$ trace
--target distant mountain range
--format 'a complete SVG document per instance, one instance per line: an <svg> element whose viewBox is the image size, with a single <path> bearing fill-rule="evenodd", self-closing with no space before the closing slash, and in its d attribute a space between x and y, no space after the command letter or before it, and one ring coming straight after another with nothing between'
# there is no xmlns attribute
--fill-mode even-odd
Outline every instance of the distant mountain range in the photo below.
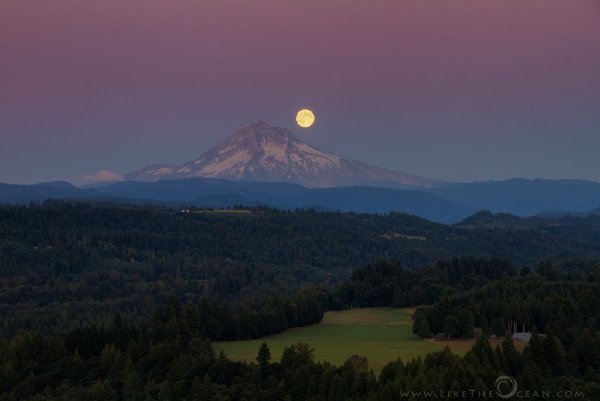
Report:
<svg viewBox="0 0 600 401"><path fill-rule="evenodd" d="M49 199L77 199L89 197L88 191L82 190L67 182L61 181L50 182L31 185L21 185L0 183L0 203L17 204L23 204L33 202L40 202Z"/></svg>
<svg viewBox="0 0 600 401"><path fill-rule="evenodd" d="M509 213L519 216L530 216L545 212L588 212L600 205L600 184L595 182L580 180L559 180L537 179L532 180L519 178L502 181L492 181L458 184L454 184L432 189L433 193L453 202L475 210L489 210L493 212L500 212Z"/></svg>
<svg viewBox="0 0 600 401"><path fill-rule="evenodd" d="M308 188L296 184L267 182L247 182L200 178L163 180L154 182L125 181L95 188L78 188L68 183L58 182L29 185L0 184L0 203L20 203L37 202L47 199L78 199L121 202L162 204L177 207L181 205L218 208L239 205L257 206L264 205L282 209L311 208L318 210L334 210L373 213L402 212L444 223L457 223L479 210L509 213L519 216L530 216L543 213L547 216L600 214L600 208L590 205L600 205L600 184L585 181L519 180L466 184L454 184L429 190L399 189L370 187Z"/></svg>
<svg viewBox="0 0 600 401"><path fill-rule="evenodd" d="M578 180L513 179L509 180L454 184L405 174L372 166L323 151L302 142L286 129L271 126L261 121L255 121L241 129L219 145L194 160L179 166L153 165L121 177L105 171L101 177L114 176L125 181L94 187L77 187L65 182L55 182L32 185L18 185L0 184L0 203L19 203L38 202L47 199L81 199L164 204L175 206L183 205L218 208L236 205L264 205L283 209L306 208L373 213L404 212L438 222L455 223L478 211L484 210L521 216L531 216L541 214L548 216L600 214L600 183ZM479 219L489 217L480 214Z"/></svg>
<svg viewBox="0 0 600 401"><path fill-rule="evenodd" d="M386 213L392 211L398 211L423 217L435 221L449 223L457 221L468 215L473 211L426 191L368 187L309 188L294 184L261 182L240 182L201 178L164 180L154 182L137 182L131 181L115 183L104 187L90 188L78 188L68 183L44 183L31 186L0 184L0 203L27 203L31 201L37 202L46 199L64 199L163 204L173 206L185 205L214 208L242 205L253 206L264 205L282 209L308 208L331 211L349 211L369 213Z"/></svg>
<svg viewBox="0 0 600 401"><path fill-rule="evenodd" d="M442 181L419 177L369 165L320 150L301 141L287 129L274 127L264 122L257 120L239 130L222 143L211 149L195 160L177 166L158 164L148 166L139 171L124 175L127 181L156 181L166 179L197 178L214 178L238 181L279 182L295 183L307 187L315 188L357 186L371 186L397 188L419 187L428 188L445 184Z"/></svg>

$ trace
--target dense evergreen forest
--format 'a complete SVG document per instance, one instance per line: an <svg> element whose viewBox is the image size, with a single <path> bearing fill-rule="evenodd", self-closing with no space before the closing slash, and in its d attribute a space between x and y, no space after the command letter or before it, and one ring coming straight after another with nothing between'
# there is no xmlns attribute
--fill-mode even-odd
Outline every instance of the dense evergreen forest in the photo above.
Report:
<svg viewBox="0 0 600 401"><path fill-rule="evenodd" d="M19 334L7 342L0 342L0 400L56 401L60 400L103 401L167 401L171 400L212 401L288 400L293 401L369 401L424 400L434 398L486 399L504 399L515 387L497 384L498 377L509 376L518 383L519 398L536 398L596 400L600 397L598 370L600 366L600 339L586 329L576 337L573 349L565 349L555 336L548 335L543 338L535 332L523 352L517 351L510 336L506 337L501 346L493 347L483 335L463 358L453 355L448 349L410 361L394 360L384 367L377 378L369 368L367 359L355 354L339 367L315 361L313 349L306 343L292 344L285 349L280 361L273 361L268 347L264 344L257 350L256 364L229 361L224 354L215 355L209 342L203 339L197 321L188 318L194 312L173 300L160 317L145 325L133 326L116 317L107 327L89 326L64 337L33 334Z"/></svg>
<svg viewBox="0 0 600 401"><path fill-rule="evenodd" d="M0 206L0 401L35 400L312 400L382 400L432 399L422 394L406 394L406 390L491 390L498 375L514 376L521 390L572 391L570 398L600 399L600 248L600 217L530 218L480 213L452 227L401 214L367 215L305 211L285 212L268 209L233 211L182 210L89 203L49 202L41 205ZM209 341L257 338L293 327L319 323L325 311L363 306L418 306L412 328L419 337L479 337L474 349L461 358L446 350L414 361L391 361L376 378L365 359L357 354L338 367L315 361L310 344L290 344L280 361L273 361L266 345L257 350L256 364L237 363L213 352ZM517 352L507 332L533 330L531 341L523 352ZM506 337L501 347L491 348L488 336Z"/></svg>
<svg viewBox="0 0 600 401"><path fill-rule="evenodd" d="M414 332L421 337L441 336L454 338L475 336L477 327L480 332L502 337L511 332L526 332L534 330L544 334L557 337L565 347L573 346L577 337L586 330L592 333L600 331L600 270L600 261L584 260L566 260L556 266L543 260L532 269L526 267L516 270L508 259L455 258L450 260L441 261L417 271L404 270L400 264L393 262L380 262L355 271L350 279L335 291L334 304L342 307L359 306L406 306L433 305L418 308L415 314Z"/></svg>
<svg viewBox="0 0 600 401"><path fill-rule="evenodd" d="M481 213L456 226L446 226L403 214L375 215L303 211L287 212L268 209L253 209L249 214L192 210L188 213L162 208L52 201L40 205L18 206L0 206L0 335L11 336L24 328L47 332L69 330L74 322L107 322L117 311L126 321L139 322L150 315L157 305L164 305L169 296L174 295L186 303L197 303L206 298L211 303L226 304L232 314L256 312L268 303L273 304L296 297L301 288L312 285L314 293L341 284L356 269L380 259L397 260L410 271L455 256L502 257L510 259L514 265L530 265L541 260L600 256L600 217L540 219L526 219ZM335 298L333 307L340 308L339 300Z"/></svg>

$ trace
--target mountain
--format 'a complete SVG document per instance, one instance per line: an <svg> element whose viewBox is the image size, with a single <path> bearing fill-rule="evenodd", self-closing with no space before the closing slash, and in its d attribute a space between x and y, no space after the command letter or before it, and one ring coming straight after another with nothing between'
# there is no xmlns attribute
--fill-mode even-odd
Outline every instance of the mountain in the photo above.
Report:
<svg viewBox="0 0 600 401"><path fill-rule="evenodd" d="M401 173L369 165L326 152L306 144L293 135L289 130L272 126L264 122L257 120L239 130L223 142L194 160L178 166L157 164L148 166L139 171L125 175L127 181L156 181L166 179L194 178L198 177L223 179L237 181L283 182L292 183L314 188L353 186L372 186L398 188L421 187L430 188L443 184L443 182Z"/></svg>
<svg viewBox="0 0 600 401"><path fill-rule="evenodd" d="M478 210L489 210L490 212L480 213L462 222L466 226L476 225L501 226L515 223L516 216L538 216L545 217L582 216L600 213L600 209L595 209L600 202L600 184L588 181L566 180L534 180L516 179L499 182L456 184L425 190L384 188L363 186L324 188L307 188L297 184L276 182L232 181L197 177L189 179L169 179L151 182L127 181L91 188L78 188L68 183L58 182L29 185L0 184L0 203L20 203L37 202L49 199L80 199L117 202L163 204L176 207L182 204L217 208L242 204L250 206L263 205L284 209L305 208L373 213L401 212L411 214L437 222L457 223Z"/></svg>
<svg viewBox="0 0 600 401"><path fill-rule="evenodd" d="M50 199L79 199L89 196L90 194L81 190L68 182L60 181L49 182L30 185L4 184L0 182L0 203L21 203L38 202Z"/></svg>
<svg viewBox="0 0 600 401"><path fill-rule="evenodd" d="M534 219L521 217L506 213L493 213L488 210L480 211L468 217L456 225L462 227L475 227L480 228L484 227L489 228L505 228L509 227L513 228L526 227L530 227L534 226L536 221ZM552 219L552 216L548 217Z"/></svg>
<svg viewBox="0 0 600 401"><path fill-rule="evenodd" d="M223 207L243 204L251 206L264 205L282 209L309 208L320 210L335 210L368 213L387 213L393 211L416 215L436 222L451 223L461 220L474 211L430 193L418 190L404 190L370 187L308 188L296 184L269 182L243 182L201 178L164 180L153 182L119 182L96 190L106 198L116 199L151 200L174 204L187 204L202 207Z"/></svg>
<svg viewBox="0 0 600 401"><path fill-rule="evenodd" d="M491 181L448 185L431 189L431 192L453 202L475 210L489 210L494 213L501 212L513 214L519 216L531 216L545 212L569 212L573 213L588 212L600 204L600 184L595 182L580 180L559 180L537 179L532 180L519 178L502 181Z"/></svg>
<svg viewBox="0 0 600 401"><path fill-rule="evenodd" d="M54 183L31 185L20 185L0 184L0 203L21 203L38 202L50 199L83 200L143 204L160 204L177 207L183 204L192 206L218 208L239 205L254 206L263 205L281 209L311 208L316 210L367 213L386 213L394 211L411 214L437 222L452 223L462 220L473 211L435 195L424 191L368 187L319 188L307 188L296 184L272 182L248 182L201 178L192 178L142 182L127 181L100 187L81 189L66 183Z"/></svg>

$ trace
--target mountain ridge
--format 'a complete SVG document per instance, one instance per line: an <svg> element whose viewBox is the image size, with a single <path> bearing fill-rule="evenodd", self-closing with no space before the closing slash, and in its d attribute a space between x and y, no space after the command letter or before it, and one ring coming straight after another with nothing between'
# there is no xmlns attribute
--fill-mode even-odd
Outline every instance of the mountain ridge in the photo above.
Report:
<svg viewBox="0 0 600 401"><path fill-rule="evenodd" d="M174 179L199 177L223 179L239 181L284 182L299 184L311 188L343 187L348 186L371 186L397 188L431 188L445 183L442 181L406 174L366 164L324 151L303 142L286 129L272 126L260 120L255 120L197 158L181 165L153 164L124 176L129 181L157 181L163 179Z"/></svg>
<svg viewBox="0 0 600 401"><path fill-rule="evenodd" d="M170 179L151 182L127 181L91 188L79 188L64 182L53 182L30 185L0 184L0 203L24 204L52 199L85 200L143 204L160 204L176 207L183 205L218 208L237 205L255 206L264 205L282 209L313 208L320 210L336 210L361 213L374 213L401 212L444 223L457 223L479 210L490 210L494 215L482 213L464 223L469 224L477 221L496 226L508 216L496 213L511 213L517 216L559 217L564 216L586 216L600 213L600 184L586 181L518 180L467 184L457 184L432 190L414 189L395 189L364 186L325 188L307 188L297 184L273 182L235 181L204 178ZM572 188L580 188L573 193Z"/></svg>
<svg viewBox="0 0 600 401"><path fill-rule="evenodd" d="M513 178L502 181L488 181L468 183L458 183L431 189L431 192L455 203L463 205L476 210L489 210L494 213L503 212L523 217L550 211L555 212L581 212L586 213L597 207L600 203L600 183L585 180L565 179L561 180Z"/></svg>

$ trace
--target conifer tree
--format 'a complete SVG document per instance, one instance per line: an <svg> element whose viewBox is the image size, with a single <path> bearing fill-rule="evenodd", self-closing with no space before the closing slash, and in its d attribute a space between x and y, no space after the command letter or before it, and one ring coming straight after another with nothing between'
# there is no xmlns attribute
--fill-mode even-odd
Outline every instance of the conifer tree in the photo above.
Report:
<svg viewBox="0 0 600 401"><path fill-rule="evenodd" d="M431 336L431 333L429 324L426 313L422 309L417 309L417 310L414 316L413 330L413 334L415 334L421 338L426 338Z"/></svg>
<svg viewBox="0 0 600 401"><path fill-rule="evenodd" d="M266 343L263 342L260 347L256 359L258 364L262 371L265 371L269 364L271 359L271 353Z"/></svg>

